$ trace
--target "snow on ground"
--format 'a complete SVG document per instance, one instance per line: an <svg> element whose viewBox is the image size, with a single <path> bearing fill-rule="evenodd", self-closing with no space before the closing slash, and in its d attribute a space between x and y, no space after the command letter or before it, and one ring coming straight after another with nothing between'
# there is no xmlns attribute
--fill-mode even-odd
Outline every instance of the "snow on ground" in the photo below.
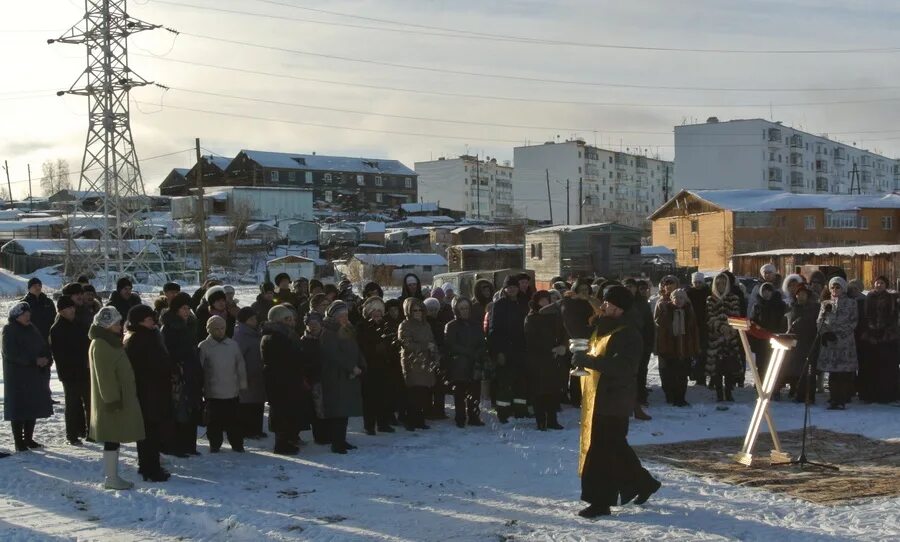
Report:
<svg viewBox="0 0 900 542"><path fill-rule="evenodd" d="M208 455L205 440L201 440L203 456L188 459L164 458L174 477L167 483L154 484L137 481L135 445L124 445L124 476L137 482L135 491L111 492L99 489L101 446L92 443L78 449L65 444L61 404L52 419L39 421L36 439L48 445L43 451L18 454L0 461L0 540L337 540L440 541L521 540L784 540L819 541L900 539L900 498L879 498L841 506L820 506L757 489L731 486L647 460L645 464L664 486L643 508L630 505L617 510L612 518L592 522L577 517L579 488L577 473L578 410L566 407L561 416L565 431L539 433L528 419L500 426L492 413L484 412L487 427L459 429L450 421L432 422L432 430L368 436L361 432L361 419L352 420L349 440L360 448L343 456L332 454L327 447L307 444L296 458L272 455L272 439L249 442L248 453ZM743 435L756 397L749 387L736 392L738 402L728 411L717 411L710 391L691 387L688 398L691 408L661 406L662 394L654 377L649 422L632 422L630 440L633 445ZM884 439L900 437L900 424L895 407L852 404L845 412L831 412L818 405L811 411L814 425ZM798 429L802 422L802 408L792 403L776 403L772 412L780 429ZM0 432L0 447L11 447L8 429ZM62 401L61 387L55 377L52 383L55 399ZM768 436L760 436L758 452L768 450ZM813 439L810 456L816 459ZM240 292L245 303L249 292Z"/></svg>

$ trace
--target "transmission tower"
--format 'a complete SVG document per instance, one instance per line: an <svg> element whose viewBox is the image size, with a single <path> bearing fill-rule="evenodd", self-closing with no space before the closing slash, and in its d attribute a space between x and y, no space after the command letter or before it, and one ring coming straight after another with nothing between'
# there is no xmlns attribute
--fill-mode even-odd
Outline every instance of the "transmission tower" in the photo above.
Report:
<svg viewBox="0 0 900 542"><path fill-rule="evenodd" d="M85 0L85 17L57 39L50 39L47 43L85 44L87 51L87 67L69 90L57 92L59 96L70 94L88 97L89 123L74 214L70 219L68 229L71 249L67 249L66 276L72 277L82 273L95 274L102 272L106 286L113 284L118 276L142 271L148 274L165 272L158 243L145 240L147 236L155 237L154 227L148 228L143 219L150 214L131 131L129 108L129 93L131 89L152 84L133 72L128 65L127 39L131 34L161 27L132 18L127 14L127 0ZM83 237L89 230L100 230L99 246L71 242L73 238ZM86 207L85 200L100 197L100 206Z"/></svg>

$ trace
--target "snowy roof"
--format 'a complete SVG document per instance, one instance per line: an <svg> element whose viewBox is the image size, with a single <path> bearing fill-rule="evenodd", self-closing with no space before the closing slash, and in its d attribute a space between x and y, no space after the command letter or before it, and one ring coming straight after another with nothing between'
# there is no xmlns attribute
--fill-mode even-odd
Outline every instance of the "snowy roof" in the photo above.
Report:
<svg viewBox="0 0 900 542"><path fill-rule="evenodd" d="M448 248L454 248L463 251L481 251L483 252L495 250L524 250L524 245L516 244L465 244L463 245L453 245Z"/></svg>
<svg viewBox="0 0 900 542"><path fill-rule="evenodd" d="M363 233L384 233L386 228L384 222L368 221L362 223L362 229Z"/></svg>
<svg viewBox="0 0 900 542"><path fill-rule="evenodd" d="M606 226L614 226L627 229L637 229L613 222L602 222L604 223L599 223L579 225L561 225L551 226L534 230L526 233L542 233L567 232L585 230Z"/></svg>
<svg viewBox="0 0 900 542"><path fill-rule="evenodd" d="M447 266L447 260L441 255L430 253L397 253L393 254L356 254L352 257L366 264L373 265L407 266L418 265Z"/></svg>
<svg viewBox="0 0 900 542"><path fill-rule="evenodd" d="M27 212L17 209L8 209L6 210L0 210L0 220L16 219Z"/></svg>
<svg viewBox="0 0 900 542"><path fill-rule="evenodd" d="M266 168L289 169L309 171L330 171L360 173L384 173L397 175L414 176L418 175L414 171L396 160L367 158L358 158L260 151L248 150L241 150L243 154L261 166Z"/></svg>
<svg viewBox="0 0 900 542"><path fill-rule="evenodd" d="M792 248L733 255L736 256L772 256L791 255L795 254L800 255L839 255L847 257L896 253L900 253L900 244L892 245L867 245L853 246L831 247L807 248Z"/></svg>
<svg viewBox="0 0 900 542"><path fill-rule="evenodd" d="M316 260L296 255L288 255L280 257L267 261L268 265L275 264L300 263L313 262Z"/></svg>
<svg viewBox="0 0 900 542"><path fill-rule="evenodd" d="M247 232L268 231L279 231L279 228L273 225L262 222L256 222L258 223L253 223L247 226L246 229Z"/></svg>
<svg viewBox="0 0 900 542"><path fill-rule="evenodd" d="M717 206L734 211L745 212L760 212L781 209L825 209L833 211L854 210L865 208L900 208L900 194L874 195L818 194L796 194L788 192L759 189L737 189L735 190L688 190L687 192Z"/></svg>
<svg viewBox="0 0 900 542"><path fill-rule="evenodd" d="M70 196L73 198L78 200L96 198L101 198L104 196L104 192L92 191L82 191L67 189L63 189L52 195L51 197L57 197L63 194ZM188 170L184 170L185 172Z"/></svg>
<svg viewBox="0 0 900 542"><path fill-rule="evenodd" d="M29 219L25 219L17 221L0 221L0 232L10 232L19 231L34 227L47 227L55 225L60 225L65 223L65 219L58 217L53 217L51 218Z"/></svg>
<svg viewBox="0 0 900 542"><path fill-rule="evenodd" d="M437 212L439 209L437 203L406 203L400 205L401 210L407 213L432 212Z"/></svg>
<svg viewBox="0 0 900 542"><path fill-rule="evenodd" d="M37 253L65 253L68 247L68 240L62 239L14 239L3 245L0 250L14 243L21 247L26 255L31 255ZM71 248L86 251L99 251L100 241L92 239L73 239ZM148 243L144 240L123 240L124 245L128 251L134 253L139 251L143 248L145 244L152 245L154 243Z"/></svg>
<svg viewBox="0 0 900 542"><path fill-rule="evenodd" d="M417 236L430 235L430 232L428 230L421 228L392 228L387 230L386 237L395 237L405 233L407 237L413 237Z"/></svg>
<svg viewBox="0 0 900 542"><path fill-rule="evenodd" d="M185 176L189 173L190 169L186 168L173 168L173 170L172 171L184 177Z"/></svg>
<svg viewBox="0 0 900 542"><path fill-rule="evenodd" d="M211 155L204 155L203 158L208 162L215 166L224 171L226 169L233 159L219 156Z"/></svg>
<svg viewBox="0 0 900 542"><path fill-rule="evenodd" d="M418 225L440 223L454 223L455 221L452 217L442 216L409 216L411 217L406 217L400 222L407 222Z"/></svg>
<svg viewBox="0 0 900 542"><path fill-rule="evenodd" d="M652 256L657 255L674 256L674 251L668 247L662 246L641 246L641 256Z"/></svg>
<svg viewBox="0 0 900 542"><path fill-rule="evenodd" d="M451 234L459 234L467 230L472 229L476 229L481 230L485 232L509 232L510 230L506 228L498 226L474 225L470 225L464 226L451 230Z"/></svg>

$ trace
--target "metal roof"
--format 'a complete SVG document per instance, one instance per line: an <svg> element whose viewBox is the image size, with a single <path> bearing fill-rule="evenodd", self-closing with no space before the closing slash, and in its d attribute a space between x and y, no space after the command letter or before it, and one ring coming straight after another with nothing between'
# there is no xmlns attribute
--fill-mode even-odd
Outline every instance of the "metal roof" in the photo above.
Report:
<svg viewBox="0 0 900 542"><path fill-rule="evenodd" d="M327 171L376 174L381 173L414 177L418 174L397 160L384 159L343 157L319 155L301 154L248 150L240 151L262 167L278 169L289 169L307 171Z"/></svg>

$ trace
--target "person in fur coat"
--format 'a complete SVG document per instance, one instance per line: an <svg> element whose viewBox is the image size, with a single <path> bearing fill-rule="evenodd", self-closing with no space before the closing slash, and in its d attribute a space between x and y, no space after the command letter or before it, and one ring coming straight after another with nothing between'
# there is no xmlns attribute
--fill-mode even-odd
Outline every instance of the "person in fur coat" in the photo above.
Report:
<svg viewBox="0 0 900 542"><path fill-rule="evenodd" d="M713 282L712 294L707 300L707 327L708 331L707 374L715 386L717 401L733 401L732 391L743 372L741 360L741 345L738 332L728 325L728 317L740 317L742 312L741 299L733 293L731 281L727 273L723 272L716 275Z"/></svg>

